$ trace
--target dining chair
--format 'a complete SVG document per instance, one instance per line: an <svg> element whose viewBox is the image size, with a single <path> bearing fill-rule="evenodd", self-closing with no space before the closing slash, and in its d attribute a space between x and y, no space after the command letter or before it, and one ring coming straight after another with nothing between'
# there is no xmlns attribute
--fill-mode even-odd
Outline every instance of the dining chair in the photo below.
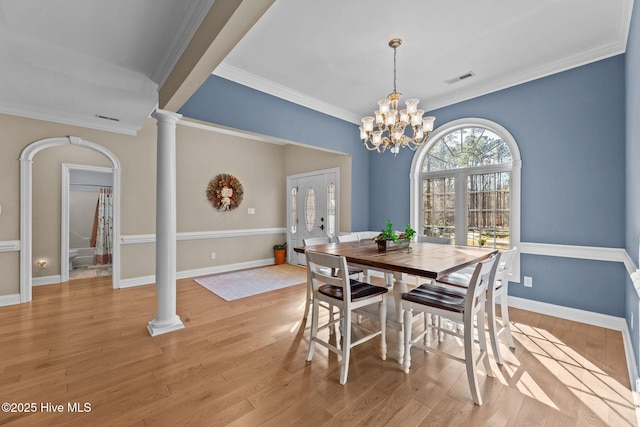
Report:
<svg viewBox="0 0 640 427"><path fill-rule="evenodd" d="M322 237L307 238L303 240L303 246L310 246L323 244L327 244L331 243L331 238L327 236L320 236ZM303 319L307 319L309 312L311 306L313 302L313 296L311 288L311 282L308 276L307 285L306 301L305 310L303 315ZM361 279L361 275L363 274L362 270L356 269L349 269L349 276L357 276L354 278ZM337 272L328 270L326 273L329 274L336 275ZM332 312L329 307L325 307Z"/></svg>
<svg viewBox="0 0 640 427"><path fill-rule="evenodd" d="M386 360L386 295L389 290L385 287L376 286L348 278L346 257L310 251L306 251L307 268L311 279L313 298L311 333L306 360L312 361L316 342L342 357L341 363L340 384L345 384L348 376L350 354L353 347L381 335L381 354L382 360ZM352 322L352 314L353 310L372 304L378 304L380 320L379 329L375 331L368 331L358 340L352 342L352 327L364 328ZM340 347L318 336L318 332L323 329L328 328L339 322L341 334L341 343ZM320 302L325 302L330 306L339 308L339 317L335 319L330 317L328 322L319 327L319 316ZM337 275L327 274L327 270L337 271Z"/></svg>
<svg viewBox="0 0 640 427"><path fill-rule="evenodd" d="M380 234L380 232L378 231L364 231L360 232L357 232L358 239L361 240L371 240Z"/></svg>
<svg viewBox="0 0 640 427"><path fill-rule="evenodd" d="M309 274L309 270L307 270L307 277L308 275L307 284L306 301L304 314L303 315L303 319L308 319L309 310L313 303L313 296L311 284L311 279ZM310 246L330 243L330 239L327 235L322 237L309 238L303 239L303 246ZM330 311L333 313L333 310ZM330 308L326 307L328 309Z"/></svg>
<svg viewBox="0 0 640 427"><path fill-rule="evenodd" d="M424 284L402 295L402 305L404 310L404 349L403 366L405 373L409 373L411 362L411 348L416 347L463 362L466 366L467 376L473 400L476 405L482 405L482 398L479 387L477 375L478 364L483 363L487 375L492 376L491 368L488 356L486 338L484 325L486 296L492 270L497 256L493 256L477 264L466 292L452 291L446 287L433 284ZM457 327L452 330L429 324L425 330L412 339L412 321L415 311L429 313L463 325L462 333ZM433 329L462 339L464 350L464 359L438 348L440 344L437 339L435 346L420 341L424 334L431 334ZM475 334L476 329L479 350L476 351Z"/></svg>
<svg viewBox="0 0 640 427"><path fill-rule="evenodd" d="M501 364L505 362L500 350L499 341L500 334L504 334L507 344L510 348L515 348L508 311L508 278L512 273L513 263L518 249L514 247L510 250L499 252L496 262L496 266L494 276L487 292L487 305L486 309L488 320L490 339L494 356L496 363ZM473 271L468 268L466 268L442 277L437 280L437 283L461 288L465 288L469 285ZM499 305L502 319L502 325L500 326L497 320L496 305Z"/></svg>
<svg viewBox="0 0 640 427"><path fill-rule="evenodd" d="M349 275L358 274L358 273L363 275L358 279L360 280L369 283L369 274L367 268L363 266L354 264L348 263L349 269ZM337 237L338 242L355 242L359 241L358 234L354 233L349 234L339 235Z"/></svg>
<svg viewBox="0 0 640 427"><path fill-rule="evenodd" d="M417 237L418 242L434 243L445 244L450 244L452 243L452 239L453 238L449 237L429 236L423 235L421 235Z"/></svg>

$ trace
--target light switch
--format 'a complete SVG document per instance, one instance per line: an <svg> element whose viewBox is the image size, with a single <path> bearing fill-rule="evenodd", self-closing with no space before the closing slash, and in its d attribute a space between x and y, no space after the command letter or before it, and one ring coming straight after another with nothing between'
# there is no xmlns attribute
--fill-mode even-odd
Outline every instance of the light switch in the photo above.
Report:
<svg viewBox="0 0 640 427"><path fill-rule="evenodd" d="M255 214L255 208L248 208L248 214L252 215Z"/></svg>

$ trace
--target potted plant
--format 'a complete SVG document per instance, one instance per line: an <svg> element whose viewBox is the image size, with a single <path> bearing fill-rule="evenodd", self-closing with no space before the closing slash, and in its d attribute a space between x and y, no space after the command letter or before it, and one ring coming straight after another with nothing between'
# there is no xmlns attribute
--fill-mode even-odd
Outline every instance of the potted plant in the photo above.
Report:
<svg viewBox="0 0 640 427"><path fill-rule="evenodd" d="M392 249L407 248L411 250L409 244L416 234L415 230L408 224L406 226L404 232L397 232L393 230L393 224L387 219L385 229L383 229L379 235L373 238L373 241L377 243L379 251L384 252Z"/></svg>
<svg viewBox="0 0 640 427"><path fill-rule="evenodd" d="M274 249L275 264L278 265L283 264L285 263L286 255L286 242L283 243L274 245L273 249Z"/></svg>

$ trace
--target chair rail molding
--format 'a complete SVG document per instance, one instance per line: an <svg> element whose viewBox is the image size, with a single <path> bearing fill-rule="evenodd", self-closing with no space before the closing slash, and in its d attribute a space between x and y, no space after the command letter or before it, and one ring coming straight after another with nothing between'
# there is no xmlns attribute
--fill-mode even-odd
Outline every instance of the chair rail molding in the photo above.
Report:
<svg viewBox="0 0 640 427"><path fill-rule="evenodd" d="M20 241L18 240L14 240L10 241L0 241L0 252L10 252L19 251L20 249Z"/></svg>
<svg viewBox="0 0 640 427"><path fill-rule="evenodd" d="M176 240L181 241L200 240L226 238L246 237L285 234L287 229L283 228L270 228L248 229L222 230L194 232L178 232ZM155 234L142 234L138 235L123 235L120 239L121 244L134 244L151 243L155 242Z"/></svg>

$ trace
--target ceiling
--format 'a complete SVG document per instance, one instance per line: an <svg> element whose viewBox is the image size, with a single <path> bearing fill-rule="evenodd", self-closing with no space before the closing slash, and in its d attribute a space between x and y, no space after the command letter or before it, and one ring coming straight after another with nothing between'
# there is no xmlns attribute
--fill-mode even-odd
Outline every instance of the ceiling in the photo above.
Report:
<svg viewBox="0 0 640 427"><path fill-rule="evenodd" d="M397 52L397 89L407 97L418 98L424 111L437 108L625 52L633 0L495 0L473 1L397 0L392 2L377 0L109 0L2 0L0 10L0 112L126 133L135 133L156 106L176 111L211 73L357 124L363 115L371 115L379 100L393 90L393 52L387 42L395 36L404 40ZM457 77L471 72L473 76L459 81Z"/></svg>

